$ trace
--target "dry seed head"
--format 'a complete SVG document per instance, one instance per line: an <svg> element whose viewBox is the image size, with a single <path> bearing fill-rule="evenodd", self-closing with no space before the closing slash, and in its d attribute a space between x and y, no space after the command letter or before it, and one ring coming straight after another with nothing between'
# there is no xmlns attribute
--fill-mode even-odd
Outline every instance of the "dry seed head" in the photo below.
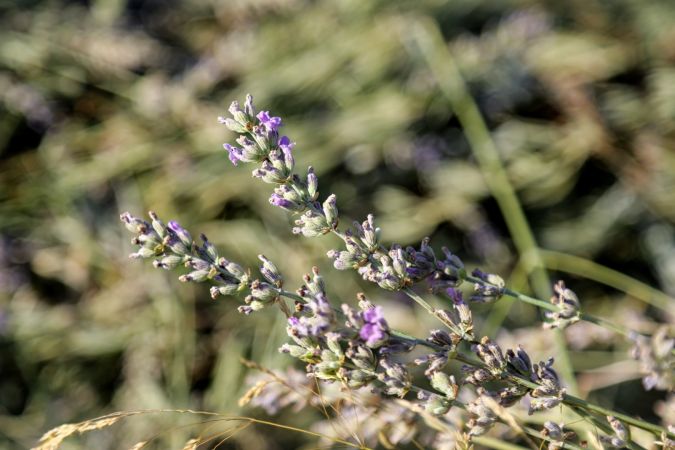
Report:
<svg viewBox="0 0 675 450"><path fill-rule="evenodd" d="M259 381L244 394L238 401L238 406L242 407L248 404L252 400L260 395L263 391L265 387L268 383L265 381Z"/></svg>
<svg viewBox="0 0 675 450"><path fill-rule="evenodd" d="M63 440L75 433L82 433L107 427L114 424L125 416L119 415L117 416L89 420L75 424L64 424L50 430L42 436L38 446L31 450L54 450L58 449Z"/></svg>

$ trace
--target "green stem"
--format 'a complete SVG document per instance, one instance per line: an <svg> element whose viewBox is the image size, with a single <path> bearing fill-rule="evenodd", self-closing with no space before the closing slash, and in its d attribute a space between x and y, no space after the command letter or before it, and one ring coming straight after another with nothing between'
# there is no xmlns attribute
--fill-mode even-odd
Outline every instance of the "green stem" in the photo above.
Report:
<svg viewBox="0 0 675 450"><path fill-rule="evenodd" d="M459 336L463 336L465 334L457 328L455 324L445 319L441 316L437 314L436 309L434 308L427 302L410 288L405 288L401 290L417 303L421 306L430 314L435 317L446 326Z"/></svg>
<svg viewBox="0 0 675 450"><path fill-rule="evenodd" d="M549 302L520 293L504 287L504 294L508 296L516 299L525 303L531 304L545 310L556 312L561 310L556 306ZM581 313L580 318L585 321L590 322L615 332L629 338L636 332L601 318L590 315L591 314ZM482 280L472 276L468 276L466 279L471 282L483 284L488 284Z"/></svg>
<svg viewBox="0 0 675 450"><path fill-rule="evenodd" d="M589 421L596 427L603 431L606 435L610 436L614 434L614 432L607 422L606 418L601 418L594 415L580 407L572 406L568 405L570 410L585 420ZM626 443L625 447L631 450L646 450L645 448L636 443L630 440Z"/></svg>
<svg viewBox="0 0 675 450"><path fill-rule="evenodd" d="M526 426L522 428L526 431L526 432L532 436L538 436L543 440L549 442L556 442L558 441L553 441L550 437L546 436L542 436L540 431ZM586 450L586 448L575 444L571 442L564 442L562 448L577 450Z"/></svg>
<svg viewBox="0 0 675 450"><path fill-rule="evenodd" d="M588 402L582 399L570 395L564 394L563 402L573 407L578 407L606 416L613 416L623 422L653 433L658 436L665 431L670 438L675 438L675 433L668 432L662 427L606 408Z"/></svg>
<svg viewBox="0 0 675 450"><path fill-rule="evenodd" d="M674 299L661 291L624 274L587 259L578 256L555 251L540 249L540 253L547 267L587 278L614 288L630 295L664 311L671 312L675 303Z"/></svg>

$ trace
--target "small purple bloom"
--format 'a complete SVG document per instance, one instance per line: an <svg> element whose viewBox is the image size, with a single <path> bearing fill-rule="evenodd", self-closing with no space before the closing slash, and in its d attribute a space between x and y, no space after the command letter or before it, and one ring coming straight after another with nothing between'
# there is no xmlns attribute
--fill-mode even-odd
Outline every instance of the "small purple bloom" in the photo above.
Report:
<svg viewBox="0 0 675 450"><path fill-rule="evenodd" d="M376 307L367 309L362 314L365 324L359 332L360 338L364 340L369 347L377 347L383 344L387 338L388 325L382 313L382 308L378 306Z"/></svg>
<svg viewBox="0 0 675 450"><path fill-rule="evenodd" d="M261 111L256 116L265 127L268 132L276 132L282 124L281 117L270 117L268 111Z"/></svg>
<svg viewBox="0 0 675 450"><path fill-rule="evenodd" d="M293 209L295 205L294 204L294 203L286 199L275 193L273 193L270 198L269 200L272 205L280 207L286 209Z"/></svg>
<svg viewBox="0 0 675 450"><path fill-rule="evenodd" d="M291 316L288 320L288 331L289 335L301 337L305 337L309 335L309 331L306 325L301 322L297 317Z"/></svg>
<svg viewBox="0 0 675 450"><path fill-rule="evenodd" d="M363 317L366 322L371 323L375 323L379 322L384 321L384 316L383 318L381 307L377 306L378 307L370 308L363 312Z"/></svg>
<svg viewBox="0 0 675 450"><path fill-rule="evenodd" d="M463 301L462 294L460 291L455 289L451 287L446 290L446 292L449 297L454 303L459 305L460 304L464 303Z"/></svg>
<svg viewBox="0 0 675 450"><path fill-rule="evenodd" d="M192 242L192 238L189 232L185 229L177 222L172 220L168 222L168 229L171 230L174 234L181 242L187 246L190 246ZM175 239L170 239L169 244L170 246L172 241L175 242Z"/></svg>
<svg viewBox="0 0 675 450"><path fill-rule="evenodd" d="M242 150L239 148L231 145L227 143L226 143L222 146L228 151L229 155L228 154L229 158L233 165L237 166L238 162L242 160Z"/></svg>
<svg viewBox="0 0 675 450"><path fill-rule="evenodd" d="M168 222L168 227L177 234L185 233L187 231L176 221L172 221L174 220Z"/></svg>
<svg viewBox="0 0 675 450"><path fill-rule="evenodd" d="M280 149L286 154L286 153L291 151L295 145L295 142L291 142L289 138L287 136L283 136L279 139L278 144Z"/></svg>
<svg viewBox="0 0 675 450"><path fill-rule="evenodd" d="M367 324L360 330L359 335L366 343L370 347L376 346L380 342L386 339L386 335L384 331L378 325L372 324Z"/></svg>

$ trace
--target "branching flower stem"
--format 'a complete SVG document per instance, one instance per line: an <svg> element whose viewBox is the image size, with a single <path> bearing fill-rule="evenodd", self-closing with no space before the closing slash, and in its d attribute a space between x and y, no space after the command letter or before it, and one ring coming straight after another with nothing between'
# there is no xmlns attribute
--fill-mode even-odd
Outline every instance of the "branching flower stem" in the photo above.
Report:
<svg viewBox="0 0 675 450"><path fill-rule="evenodd" d="M346 382L353 388L372 383L381 383L383 394L404 398L410 391L417 392L427 411L442 416L456 399L459 386L453 377L441 370L451 358L463 363L464 383L475 385L478 398L468 406L472 415L469 436L479 436L488 431L496 419L489 411L491 402L508 407L527 395L531 397L529 413L553 408L562 402L607 432L612 432L599 416L604 415L656 434L669 435L663 428L592 404L566 393L553 367L553 357L533 365L523 347L507 350L506 354L487 336L478 341L474 338L471 311L456 288L464 281L474 282L474 301L493 301L505 294L545 310L549 327L562 327L582 318L630 337L629 331L594 317L580 314L578 297L560 282L555 287L556 295L548 302L505 288L502 278L476 270L468 277L462 261L445 248L439 259L425 238L418 249L393 244L389 250L380 243L380 231L371 215L361 224L340 231L336 196L332 193L322 204L318 200L318 180L311 166L303 178L294 172L293 144L287 136L279 137L280 118L263 111L256 115L250 94L243 109L234 101L229 109L235 119L221 118L222 123L241 135L237 141L241 148L225 143L231 162L257 162L261 165L253 171L253 176L275 186L269 203L300 215L292 232L312 237L333 233L343 241L345 249L327 252L337 270L354 269L366 280L386 290L403 292L453 332L433 330L426 341L389 329L380 306L373 305L360 293L359 311L346 304L337 311L327 298L324 283L317 269L304 277L305 283L295 294L283 289L283 277L274 264L261 254L260 272L266 281L251 278L250 271L218 255L217 249L203 236L201 247L193 241L189 232L173 221L165 225L151 212L152 224L125 213L121 217L130 231L138 234L133 242L141 247L133 258L156 258L153 265L166 269L184 265L194 271L180 277L181 281L212 281L211 295L247 295L239 311L248 314L275 303L288 318L287 331L293 342L279 349L307 363L307 371L319 379ZM460 84L459 105L453 105L465 128L470 141L477 140L487 164L498 165L504 178L501 182L490 179L501 191L493 192L506 216L513 212L511 233L540 296L551 290L543 266L537 263L537 246L487 130L456 66L451 62L455 84ZM391 359L391 354L410 351L416 345L428 346L435 352L413 361L417 365L429 365L425 373L437 393L414 386L410 372L403 364ZM431 293L445 292L451 301L453 311L435 308L411 288L422 281L428 281ZM574 394L574 377L564 352L558 351L558 360L564 371L570 390ZM469 343L481 362L458 351L461 341ZM285 299L293 300L296 304L292 313ZM491 391L490 382L498 382L499 391ZM632 441L629 448L640 450Z"/></svg>
<svg viewBox="0 0 675 450"><path fill-rule="evenodd" d="M543 300L529 296L507 288L503 289L504 294L515 299L535 306L542 309L555 312L561 311L559 307ZM627 338L631 337L635 332L619 325L598 317L585 313L581 313L580 318L585 321L590 322L615 332ZM488 285L490 284L473 276L467 276L467 281Z"/></svg>
<svg viewBox="0 0 675 450"><path fill-rule="evenodd" d="M563 402L574 410L580 408L586 411L597 413L606 416L613 416L626 423L653 433L658 436L665 432L670 438L675 438L675 433L668 432L662 427L597 405L569 394L564 394L563 398ZM509 374L507 377L510 381L531 389L536 389L537 384L520 376ZM485 367L482 363L459 353L458 352L455 359L468 365L475 367Z"/></svg>
<svg viewBox="0 0 675 450"><path fill-rule="evenodd" d="M653 433L658 436L665 432L669 436L675 438L675 434L666 431L663 427L605 408L569 394L565 394L562 402L578 413L579 408L586 413L581 415L587 416L588 411L606 416L613 416L626 423ZM425 340L416 338L407 334L395 330L391 330L392 335L411 344L424 346L434 350L440 350L439 346ZM531 389L535 389L539 386L532 381L516 375L510 374L506 378L510 381ZM480 368L485 368L484 364L472 358L458 352L455 358L458 361L473 367ZM289 291L279 290L280 295L296 301L305 302L302 297ZM430 314L434 315L433 308L420 298L427 306ZM411 291L407 294L412 298L419 297L415 292ZM636 445L630 448L637 450L642 448ZM605 427L607 425L601 422L597 425ZM607 428L607 432L611 433L611 429ZM532 299L538 302L541 300Z"/></svg>

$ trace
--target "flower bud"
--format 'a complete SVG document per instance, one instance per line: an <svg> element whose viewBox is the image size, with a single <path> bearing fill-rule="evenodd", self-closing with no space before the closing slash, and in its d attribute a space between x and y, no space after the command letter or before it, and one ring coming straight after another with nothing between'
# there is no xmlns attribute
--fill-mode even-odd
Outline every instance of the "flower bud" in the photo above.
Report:
<svg viewBox="0 0 675 450"><path fill-rule="evenodd" d="M189 232L181 226L178 222L174 221L170 221L167 228L188 248L192 245L192 238Z"/></svg>
<svg viewBox="0 0 675 450"><path fill-rule="evenodd" d="M307 187L307 191L309 196L312 201L316 200L318 196L318 178L315 173L313 168L311 166L308 168L307 181L306 180Z"/></svg>
<svg viewBox="0 0 675 450"><path fill-rule="evenodd" d="M328 257L334 260L333 263L334 267L338 270L343 270L352 269L358 266L359 260L356 256L349 252L345 251L330 250L327 254Z"/></svg>
<svg viewBox="0 0 675 450"><path fill-rule="evenodd" d="M129 258L134 259L143 259L151 257L156 256L156 252L151 249L144 247L140 247L138 251L129 255Z"/></svg>
<svg viewBox="0 0 675 450"><path fill-rule="evenodd" d="M437 416L445 415L449 410L451 406L451 402L438 395L430 395L423 403L424 408L427 413Z"/></svg>
<svg viewBox="0 0 675 450"><path fill-rule="evenodd" d="M515 352L511 349L506 350L506 359L511 368L522 375L529 376L532 371L532 366L531 361L528 354L524 351L520 344Z"/></svg>
<svg viewBox="0 0 675 450"><path fill-rule="evenodd" d="M294 234L302 234L306 237L316 237L330 232L330 228L327 223L323 215L318 215L311 211L307 211L301 216L302 217L294 222L297 226L292 229Z"/></svg>
<svg viewBox="0 0 675 450"><path fill-rule="evenodd" d="M184 257L176 255L169 255L153 262L153 266L157 268L162 268L168 270L173 269L184 262Z"/></svg>
<svg viewBox="0 0 675 450"><path fill-rule="evenodd" d="M433 373L430 379L432 387L438 391L443 393L448 400L453 400L456 398L459 388L455 381L454 376L448 376L445 372L437 371Z"/></svg>
<svg viewBox="0 0 675 450"><path fill-rule="evenodd" d="M247 133L248 131L245 125L243 125L236 121L230 118L222 117L224 116L218 116L218 122L225 125L229 129L234 132L239 134L243 133Z"/></svg>
<svg viewBox="0 0 675 450"><path fill-rule="evenodd" d="M342 376L347 379L348 386L352 388L358 388L363 386L372 381L375 377L371 374L367 372L360 370L353 370L347 371Z"/></svg>
<svg viewBox="0 0 675 450"><path fill-rule="evenodd" d="M258 258L264 263L260 268L260 273L264 276L266 280L280 288L283 283L283 279L276 266L268 259L263 255L258 255Z"/></svg>
<svg viewBox="0 0 675 450"><path fill-rule="evenodd" d="M152 220L152 226L155 231L160 238L164 237L164 236L166 232L166 226L158 217L153 211L149 211L149 213L148 213Z"/></svg>
<svg viewBox="0 0 675 450"><path fill-rule="evenodd" d="M241 285L233 283L225 283L218 286L212 286L210 289L211 298L216 299L220 295L227 296L236 295L240 290Z"/></svg>
<svg viewBox="0 0 675 450"><path fill-rule="evenodd" d="M196 270L187 274L179 276L179 281L184 282L200 282L204 281L209 278L209 270Z"/></svg>
<svg viewBox="0 0 675 450"><path fill-rule="evenodd" d="M132 215L128 212L125 212L120 215L120 219L125 225L128 230L133 233L146 233L151 226L147 222Z"/></svg>
<svg viewBox="0 0 675 450"><path fill-rule="evenodd" d="M259 280L254 280L251 284L251 295L257 300L261 302L266 303L271 302L277 299L279 294L276 288L268 283L262 282Z"/></svg>
<svg viewBox="0 0 675 450"><path fill-rule="evenodd" d="M624 443L630 440L630 433L623 423L617 419L613 416L607 416L607 420L618 438Z"/></svg>
<svg viewBox="0 0 675 450"><path fill-rule="evenodd" d="M376 360L372 352L369 348L364 345L360 344L353 345L347 350L346 355L354 364L358 368L366 370L374 370L376 365Z"/></svg>
<svg viewBox="0 0 675 450"><path fill-rule="evenodd" d="M338 225L338 213L335 194L331 194L325 201L323 204L323 211L325 216L325 220L329 227L334 228Z"/></svg>
<svg viewBox="0 0 675 450"><path fill-rule="evenodd" d="M341 360L344 356L344 352L342 349L340 342L341 337L339 333L330 332L325 335L328 348Z"/></svg>

